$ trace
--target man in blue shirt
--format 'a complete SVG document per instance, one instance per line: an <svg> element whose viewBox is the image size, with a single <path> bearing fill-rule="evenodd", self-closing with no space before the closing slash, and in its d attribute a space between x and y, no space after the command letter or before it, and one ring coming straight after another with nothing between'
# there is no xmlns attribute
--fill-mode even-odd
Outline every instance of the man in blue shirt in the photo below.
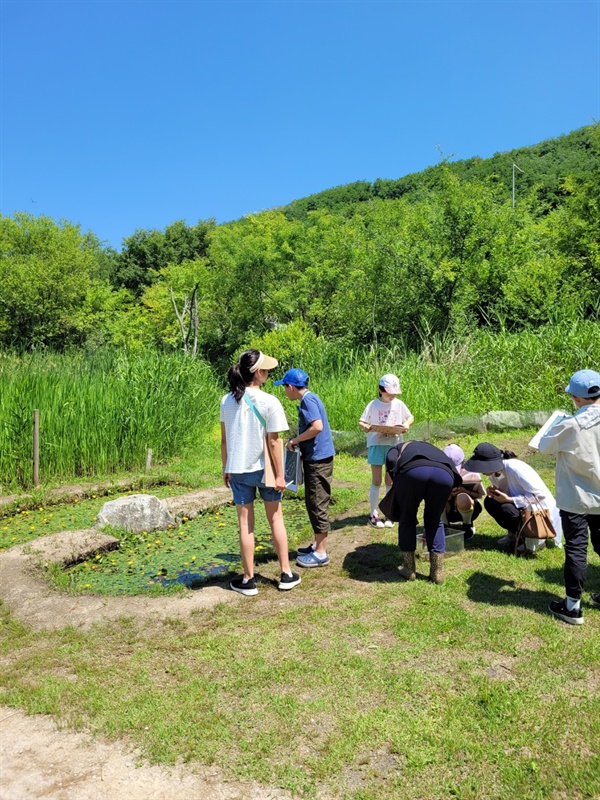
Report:
<svg viewBox="0 0 600 800"><path fill-rule="evenodd" d="M298 414L298 435L287 442L286 449L293 450L296 446L300 448L304 473L306 509L315 535L315 542L307 547L298 549L297 565L308 568L325 566L330 562L326 547L330 524L328 511L331 498L331 483L335 450L326 411L320 398L313 392L308 389L309 377L303 370L295 368L287 371L282 380L276 381L274 385L283 385L287 398L291 401L299 401Z"/></svg>

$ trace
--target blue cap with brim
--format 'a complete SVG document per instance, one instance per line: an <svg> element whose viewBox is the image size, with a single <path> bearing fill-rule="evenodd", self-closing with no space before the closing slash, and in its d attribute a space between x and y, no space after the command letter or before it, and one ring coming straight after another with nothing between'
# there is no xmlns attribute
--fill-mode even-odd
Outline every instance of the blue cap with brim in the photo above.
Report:
<svg viewBox="0 0 600 800"><path fill-rule="evenodd" d="M595 398L600 397L600 374L592 370L580 370L572 376L568 385L564 392L579 398Z"/></svg>
<svg viewBox="0 0 600 800"><path fill-rule="evenodd" d="M304 388L308 385L309 377L302 369L294 368L287 371L281 380L275 381L273 385L291 385L300 388Z"/></svg>

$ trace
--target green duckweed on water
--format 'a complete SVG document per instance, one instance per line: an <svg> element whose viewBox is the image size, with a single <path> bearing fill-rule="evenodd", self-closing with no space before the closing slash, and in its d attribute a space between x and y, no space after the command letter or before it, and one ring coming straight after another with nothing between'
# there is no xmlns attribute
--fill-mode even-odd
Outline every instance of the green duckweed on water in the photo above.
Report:
<svg viewBox="0 0 600 800"><path fill-rule="evenodd" d="M232 504L201 514L193 520L183 520L180 525L167 531L134 533L114 529L109 531L121 541L118 550L100 553L67 569L52 564L46 572L55 587L74 593L92 593L114 595L129 595L178 591L196 587L211 579L240 569L237 516ZM0 521L0 551L53 532L92 527L97 513L107 498L93 498L67 505L20 512ZM296 497L283 500L290 549L310 535L304 504ZM272 558L274 553L263 504L256 502L256 560Z"/></svg>

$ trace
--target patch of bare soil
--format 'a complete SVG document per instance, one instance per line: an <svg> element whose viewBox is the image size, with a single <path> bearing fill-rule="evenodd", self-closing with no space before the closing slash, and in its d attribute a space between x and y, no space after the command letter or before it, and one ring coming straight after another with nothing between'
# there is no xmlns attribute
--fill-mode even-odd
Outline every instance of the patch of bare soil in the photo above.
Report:
<svg viewBox="0 0 600 800"><path fill-rule="evenodd" d="M253 785L225 781L217 768L193 768L181 765L170 768L140 764L138 753L82 733L59 731L51 718L46 716L29 716L22 712L0 706L0 795L3 800L166 800L175 796L198 800L289 800L290 794L277 789L266 789Z"/></svg>

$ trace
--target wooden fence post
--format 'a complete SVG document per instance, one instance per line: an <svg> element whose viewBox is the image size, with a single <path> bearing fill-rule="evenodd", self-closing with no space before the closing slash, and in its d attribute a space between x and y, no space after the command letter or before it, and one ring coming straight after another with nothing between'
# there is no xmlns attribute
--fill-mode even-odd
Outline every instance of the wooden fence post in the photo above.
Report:
<svg viewBox="0 0 600 800"><path fill-rule="evenodd" d="M149 472L152 466L152 458L153 450L149 448L147 451L147 453L145 471Z"/></svg>
<svg viewBox="0 0 600 800"><path fill-rule="evenodd" d="M34 488L39 487L39 445L40 421L39 410L35 409L33 413L33 482Z"/></svg>

